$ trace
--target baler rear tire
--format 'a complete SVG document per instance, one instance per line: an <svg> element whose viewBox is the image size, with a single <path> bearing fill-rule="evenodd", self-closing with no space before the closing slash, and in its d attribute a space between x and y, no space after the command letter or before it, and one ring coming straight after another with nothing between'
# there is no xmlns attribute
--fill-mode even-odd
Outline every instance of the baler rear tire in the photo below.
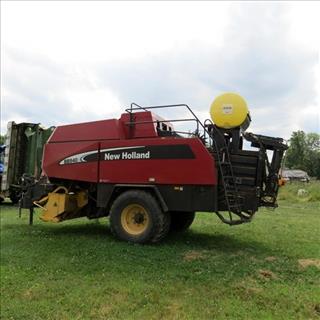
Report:
<svg viewBox="0 0 320 320"><path fill-rule="evenodd" d="M141 244L158 242L166 236L170 228L170 214L163 211L155 198L148 192L141 190L129 190L119 195L113 203L110 210L110 227L112 232L118 239Z"/></svg>
<svg viewBox="0 0 320 320"><path fill-rule="evenodd" d="M195 218L195 212L171 212L171 219L170 232L181 232L185 231L190 227L193 222Z"/></svg>

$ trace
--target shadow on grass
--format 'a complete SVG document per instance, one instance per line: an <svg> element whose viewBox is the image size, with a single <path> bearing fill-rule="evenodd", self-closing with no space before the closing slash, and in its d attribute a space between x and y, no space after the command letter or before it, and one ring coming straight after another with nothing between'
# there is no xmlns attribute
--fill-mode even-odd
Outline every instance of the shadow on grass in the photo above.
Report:
<svg viewBox="0 0 320 320"><path fill-rule="evenodd" d="M24 231L40 231L49 235L55 235L59 236L68 237L76 235L81 235L88 236L97 235L105 238L106 234L111 234L109 227L104 223L93 222L93 223L88 222L87 224L77 224L71 225L57 224L41 222L30 226L26 220L26 224L21 225L13 224L6 224L2 226L2 230L14 230L18 232L19 230Z"/></svg>
<svg viewBox="0 0 320 320"><path fill-rule="evenodd" d="M274 250L257 241L244 239L241 236L217 233L213 229L212 233L206 233L190 230L180 233L170 233L161 243L143 246L148 247L164 248L174 246L176 251L197 250L219 251L231 254L241 251L249 253L259 253L265 255L272 255ZM7 224L2 227L3 230L13 230L17 233L27 234L31 237L39 237L38 233L44 234L59 239L64 240L72 238L76 236L86 237L87 241L97 241L105 242L108 246L108 241L117 242L123 245L128 245L129 249L132 244L117 240L112 234L109 226L104 222L89 222L85 224L64 225L62 224L37 224L33 226L12 224Z"/></svg>
<svg viewBox="0 0 320 320"><path fill-rule="evenodd" d="M235 235L211 233L210 234L201 232L197 232L190 230L184 233L176 234L169 234L168 238L165 242L166 244L171 245L180 244L197 250L220 251L226 253L238 253L241 251L249 253L258 253L270 255L272 253L273 249L262 244L264 243L253 240L247 240Z"/></svg>

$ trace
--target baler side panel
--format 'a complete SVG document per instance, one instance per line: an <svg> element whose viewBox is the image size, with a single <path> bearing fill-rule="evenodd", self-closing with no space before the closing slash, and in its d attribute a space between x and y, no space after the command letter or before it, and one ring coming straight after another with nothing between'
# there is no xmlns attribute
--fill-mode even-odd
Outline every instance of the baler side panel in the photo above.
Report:
<svg viewBox="0 0 320 320"><path fill-rule="evenodd" d="M50 143L45 146L43 169L49 178L58 178L78 181L108 183L147 184L145 183L160 184L197 185L217 185L217 174L214 163L214 160L200 140L197 139L157 138L151 139L119 140L95 142L78 142ZM106 156L109 150L119 150L119 155L123 151L133 152L142 147L151 148L158 157L147 159L116 159L108 160ZM185 152L180 158L179 152L175 152L175 147ZM101 158L100 165L98 159Z"/></svg>
<svg viewBox="0 0 320 320"><path fill-rule="evenodd" d="M123 139L125 138L125 134L122 123L116 119L108 119L110 120L105 120L83 123L68 125L58 126L50 138L48 142L50 143L61 142L66 142L89 141L106 140Z"/></svg>
<svg viewBox="0 0 320 320"><path fill-rule="evenodd" d="M67 142L63 143L49 143L45 145L45 148L43 162L43 167L44 171L49 178L58 178L70 180L89 182L95 183L98 182L98 161L87 162L71 163L72 159L69 164L62 165L60 162L69 157L77 154L81 154L93 151L99 153L99 142Z"/></svg>
<svg viewBox="0 0 320 320"><path fill-rule="evenodd" d="M108 160L102 159L100 162L100 173L99 182L104 183L119 183L142 184L150 183L155 184L199 185L217 185L217 175L214 160L202 143L199 139L155 138L157 139L139 139L120 141L101 142L101 150L116 148L125 148L150 146L154 147L158 146L163 148L163 152L166 152L166 146L179 146L183 145L192 150L194 158L179 158L179 155L175 158L161 158L120 160ZM160 153L158 157L163 157Z"/></svg>

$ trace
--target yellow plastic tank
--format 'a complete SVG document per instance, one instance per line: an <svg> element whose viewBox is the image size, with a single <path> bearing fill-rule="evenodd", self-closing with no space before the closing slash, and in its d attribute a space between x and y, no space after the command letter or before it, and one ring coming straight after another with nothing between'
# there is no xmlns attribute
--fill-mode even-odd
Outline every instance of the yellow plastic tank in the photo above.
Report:
<svg viewBox="0 0 320 320"><path fill-rule="evenodd" d="M243 130L247 129L251 121L246 101L239 95L235 93L226 93L221 95L220 95L215 99L211 105L210 112L211 118L214 123L219 127L227 129L235 128L240 126Z"/></svg>

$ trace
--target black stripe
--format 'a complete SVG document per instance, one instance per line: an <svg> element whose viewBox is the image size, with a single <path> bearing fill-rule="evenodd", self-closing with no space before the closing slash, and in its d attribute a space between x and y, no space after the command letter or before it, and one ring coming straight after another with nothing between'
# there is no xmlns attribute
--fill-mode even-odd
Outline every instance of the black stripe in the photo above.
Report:
<svg viewBox="0 0 320 320"><path fill-rule="evenodd" d="M183 144L178 145L155 145L145 146L137 148L128 149L128 147L123 147L123 149L120 149L108 151L102 151L100 154L100 160L103 161L129 160L138 160L161 159L194 159L195 156L189 145ZM84 157L83 159L85 162L98 161L98 152Z"/></svg>

